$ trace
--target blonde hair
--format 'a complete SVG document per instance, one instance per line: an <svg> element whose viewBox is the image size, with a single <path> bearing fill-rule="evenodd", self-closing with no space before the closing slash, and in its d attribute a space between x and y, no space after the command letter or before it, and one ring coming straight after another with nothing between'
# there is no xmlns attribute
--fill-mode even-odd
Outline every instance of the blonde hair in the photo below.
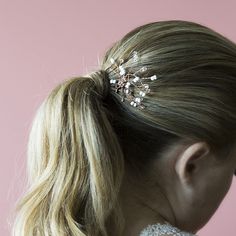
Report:
<svg viewBox="0 0 236 236"><path fill-rule="evenodd" d="M131 166L131 170L144 171L151 158L157 158L157 152L174 141L184 139L197 141L202 140L206 141L213 150L222 150L231 145L235 139L236 133L236 45L227 38L207 27L193 22L177 20L169 20L150 23L137 27L111 46L104 57L99 70L84 76L74 77L66 80L54 88L38 109L31 128L28 145L27 162L28 190L17 204L16 210L17 214L14 223L13 234L19 236L39 235L52 236L95 236L122 235L125 220L122 214L118 199L126 165ZM149 83L151 92L145 96L143 103L146 107L143 111L131 106L127 101L121 102L120 95L110 88L109 79L118 78L119 74L115 70L111 70L111 57L117 60L121 58L127 58L134 49L139 53L141 60L137 62L128 60L124 63L125 69L135 71L146 65L149 68L146 73L151 75L156 74L158 79ZM112 232L108 231L107 225L112 225Z"/></svg>

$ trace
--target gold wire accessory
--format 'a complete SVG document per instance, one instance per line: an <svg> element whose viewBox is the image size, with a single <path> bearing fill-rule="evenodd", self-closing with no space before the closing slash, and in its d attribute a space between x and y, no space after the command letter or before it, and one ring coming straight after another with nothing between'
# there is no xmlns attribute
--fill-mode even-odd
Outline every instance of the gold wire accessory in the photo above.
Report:
<svg viewBox="0 0 236 236"><path fill-rule="evenodd" d="M121 93L121 99L122 103L125 100L129 101L131 105L138 108L139 109L144 109L145 107L141 102L146 94L150 92L149 85L142 82L146 79L151 80L156 80L158 76L154 75L153 75L149 77L141 77L136 74L141 73L147 71L147 67L145 66L144 66L140 69L134 73L127 72L123 66L124 60L122 59L119 60L119 65L112 57L110 60L113 66L114 65L119 71L119 76L118 80L116 79L110 79L110 82L111 86L115 88L115 92L117 93ZM131 55L131 60L133 60L133 62L137 62L140 59L138 55L137 51L133 51ZM138 89L138 96L134 96L134 88Z"/></svg>

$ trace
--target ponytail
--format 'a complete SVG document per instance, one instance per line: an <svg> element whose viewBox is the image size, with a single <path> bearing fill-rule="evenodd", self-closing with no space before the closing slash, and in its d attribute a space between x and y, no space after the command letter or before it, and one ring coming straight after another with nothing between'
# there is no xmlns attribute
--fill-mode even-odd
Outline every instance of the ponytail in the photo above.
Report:
<svg viewBox="0 0 236 236"><path fill-rule="evenodd" d="M42 104L38 110L33 123L29 138L28 153L28 166L29 190L18 204L18 219L14 229L14 235L20 236L39 235L61 236L68 235L90 236L101 235L107 236L106 221L116 217L116 214L121 214L118 208L117 199L123 173L123 155L117 138L108 119L108 111L103 105L102 101L106 94L108 84L105 80L105 74L101 71L93 73L89 76L72 78L57 86ZM113 230L119 233L119 228ZM112 210L116 207L116 211Z"/></svg>

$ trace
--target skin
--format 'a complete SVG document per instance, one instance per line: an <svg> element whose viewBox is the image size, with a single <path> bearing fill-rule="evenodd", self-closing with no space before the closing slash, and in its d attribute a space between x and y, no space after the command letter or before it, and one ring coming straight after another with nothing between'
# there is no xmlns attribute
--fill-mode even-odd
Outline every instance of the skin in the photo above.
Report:
<svg viewBox="0 0 236 236"><path fill-rule="evenodd" d="M166 221L184 231L195 233L206 224L218 208L228 191L232 183L232 180L236 166L236 148L229 153L226 158L217 159L215 155L211 152L207 143L203 142L187 143L183 141L172 146L162 154L161 158L154 159L148 167L148 173L140 175L140 178L131 174L131 171L126 170L125 175L120 194L120 200L126 223L123 236L134 236L139 235L140 231L149 224L163 223Z"/></svg>

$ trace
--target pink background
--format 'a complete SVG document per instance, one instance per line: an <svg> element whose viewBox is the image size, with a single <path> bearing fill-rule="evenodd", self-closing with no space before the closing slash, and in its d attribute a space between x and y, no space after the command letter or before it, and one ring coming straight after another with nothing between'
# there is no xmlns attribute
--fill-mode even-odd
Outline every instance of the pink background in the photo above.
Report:
<svg viewBox="0 0 236 236"><path fill-rule="evenodd" d="M234 0L223 1L211 0L198 1L188 0L147 0L143 1L133 0L121 0L117 1L105 0L94 1L90 0L83 1L79 0L43 0L37 1L17 0L13 1L7 0L0 0L0 77L1 83L0 90L1 120L0 124L1 136L1 152L0 179L1 183L0 216L0 236L9 235L9 223L12 218L12 211L15 202L22 192L26 178L25 171L26 149L29 127L35 111L43 99L59 81L67 77L84 74L97 67L98 59L114 41L119 39L126 33L135 27L152 21L178 19L195 21L207 25L236 42L236 16L235 12L236 4ZM207 225L197 233L202 236L210 236L235 235L236 227L234 218L236 211L235 201L236 197L236 185L234 180L231 188L217 211Z"/></svg>

